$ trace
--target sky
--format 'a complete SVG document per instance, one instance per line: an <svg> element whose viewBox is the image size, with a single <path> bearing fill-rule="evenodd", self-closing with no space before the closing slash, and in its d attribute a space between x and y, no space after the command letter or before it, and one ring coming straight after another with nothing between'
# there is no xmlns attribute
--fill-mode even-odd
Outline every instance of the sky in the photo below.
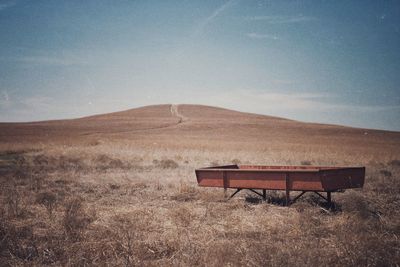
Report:
<svg viewBox="0 0 400 267"><path fill-rule="evenodd" d="M104 1L0 0L0 122L73 118L128 109L148 105L168 103L202 104L304 121L400 131L400 1L285 1L238 0L124 1Z"/></svg>

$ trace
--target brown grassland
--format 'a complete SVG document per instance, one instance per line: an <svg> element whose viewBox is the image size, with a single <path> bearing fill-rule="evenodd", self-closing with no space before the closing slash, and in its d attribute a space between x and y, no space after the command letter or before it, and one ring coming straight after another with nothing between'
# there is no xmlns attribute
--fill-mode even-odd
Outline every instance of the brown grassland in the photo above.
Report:
<svg viewBox="0 0 400 267"><path fill-rule="evenodd" d="M313 124L204 106L186 105L158 105L78 119L29 123L0 123L0 265L8 266L31 265L81 266L85 265L154 266L371 266L400 266L400 133L320 124ZM364 189L333 193L334 208L330 210L310 193L288 208L283 205L283 192L269 192L267 204L246 191L227 201L222 189L197 187L194 168L231 163L274 165L303 165L366 166L367 171Z"/></svg>

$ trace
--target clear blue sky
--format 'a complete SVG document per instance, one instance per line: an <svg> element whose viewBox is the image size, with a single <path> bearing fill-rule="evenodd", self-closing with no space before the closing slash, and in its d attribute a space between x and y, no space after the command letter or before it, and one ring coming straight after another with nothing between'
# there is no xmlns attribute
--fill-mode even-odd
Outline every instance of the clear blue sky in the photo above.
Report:
<svg viewBox="0 0 400 267"><path fill-rule="evenodd" d="M305 121L340 124L359 127L400 130L400 1L254 1L248 0L214 1L72 1L56 1L0 0L0 121L25 121L76 117L127 109L145 105L165 103L195 103L220 106L238 110L285 117Z"/></svg>

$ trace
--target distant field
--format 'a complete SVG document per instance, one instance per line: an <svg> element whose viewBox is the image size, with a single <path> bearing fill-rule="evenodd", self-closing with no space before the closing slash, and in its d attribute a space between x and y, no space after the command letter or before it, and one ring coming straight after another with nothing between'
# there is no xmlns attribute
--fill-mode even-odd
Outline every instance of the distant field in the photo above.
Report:
<svg viewBox="0 0 400 267"><path fill-rule="evenodd" d="M329 125L304 123L280 118L244 113L212 107L193 105L159 105L71 120L24 123L0 123L0 262L5 265L75 265L218 266L248 265L253 266L398 266L400 259L400 133ZM282 206L283 192L268 192L269 199L266 204L250 193L243 192L227 202L222 189L197 188L194 168L231 163L274 165L316 165L367 166L367 175L364 189L332 194L335 207L331 212L315 196L307 195L288 208Z"/></svg>

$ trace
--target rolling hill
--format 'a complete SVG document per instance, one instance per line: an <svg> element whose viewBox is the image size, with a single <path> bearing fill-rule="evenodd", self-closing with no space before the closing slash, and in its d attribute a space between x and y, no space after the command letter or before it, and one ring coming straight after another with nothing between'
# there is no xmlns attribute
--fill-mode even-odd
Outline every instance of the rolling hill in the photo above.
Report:
<svg viewBox="0 0 400 267"><path fill-rule="evenodd" d="M98 115L76 119L22 123L0 123L0 144L42 143L82 144L100 141L104 143L134 143L141 147L157 142L158 147L170 147L186 149L196 149L200 148L214 150L226 149L240 151L264 150L270 153L288 151L294 153L320 153L331 154L349 159L363 160L371 160L373 156L378 154L388 159L398 155L400 144L400 132L395 132L354 128L334 125L307 123L269 116L246 113L215 107L196 105L154 105L112 113Z"/></svg>

